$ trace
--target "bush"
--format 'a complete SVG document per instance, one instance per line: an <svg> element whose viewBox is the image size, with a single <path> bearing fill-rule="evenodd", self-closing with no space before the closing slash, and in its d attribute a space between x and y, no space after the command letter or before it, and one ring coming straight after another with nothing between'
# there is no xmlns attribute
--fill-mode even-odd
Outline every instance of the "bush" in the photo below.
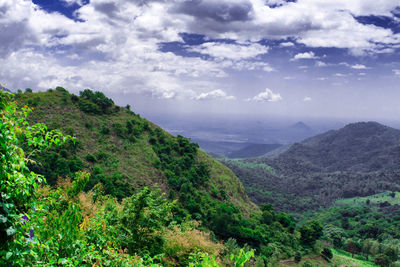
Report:
<svg viewBox="0 0 400 267"><path fill-rule="evenodd" d="M298 263L300 262L302 258L302 254L300 252L296 252L294 259L295 262Z"/></svg>
<svg viewBox="0 0 400 267"><path fill-rule="evenodd" d="M80 110L86 113L99 114L101 113L101 111L97 105L90 101L86 99L81 99L78 105Z"/></svg>
<svg viewBox="0 0 400 267"><path fill-rule="evenodd" d="M86 156L86 160L92 163L95 163L96 161L95 155L94 157L92 154L87 154Z"/></svg>
<svg viewBox="0 0 400 267"><path fill-rule="evenodd" d="M71 101L76 103L77 102L79 101L79 97L73 94L71 96Z"/></svg>
<svg viewBox="0 0 400 267"><path fill-rule="evenodd" d="M102 135L106 135L110 134L110 132L109 128L105 125L103 125L100 131L100 132Z"/></svg>
<svg viewBox="0 0 400 267"><path fill-rule="evenodd" d="M333 258L333 254L330 248L324 248L322 252L322 256L329 261Z"/></svg>

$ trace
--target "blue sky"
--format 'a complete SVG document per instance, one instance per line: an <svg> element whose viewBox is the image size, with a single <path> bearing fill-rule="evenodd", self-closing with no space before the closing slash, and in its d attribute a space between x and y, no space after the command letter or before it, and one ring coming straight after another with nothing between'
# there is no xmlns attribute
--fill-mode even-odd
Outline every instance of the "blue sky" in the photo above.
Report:
<svg viewBox="0 0 400 267"><path fill-rule="evenodd" d="M30 87L37 91L61 85L76 93L85 88L100 90L113 97L121 105L130 104L144 115L182 113L212 115L237 115L304 118L345 118L349 120L398 120L400 91L400 8L398 0L301 0L295 1L273 0L145 0L138 1L82 0L37 0L33 1L7 0L0 2L0 60L3 67L0 71L0 83L14 89Z"/></svg>

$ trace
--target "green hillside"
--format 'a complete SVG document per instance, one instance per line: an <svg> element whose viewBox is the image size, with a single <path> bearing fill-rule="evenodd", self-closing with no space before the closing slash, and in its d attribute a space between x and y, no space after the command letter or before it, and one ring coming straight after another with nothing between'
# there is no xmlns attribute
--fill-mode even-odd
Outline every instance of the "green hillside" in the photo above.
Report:
<svg viewBox="0 0 400 267"><path fill-rule="evenodd" d="M90 105L90 102L85 99L75 97L61 88L45 92L19 94L16 99L20 102L34 107L34 111L29 118L31 122L43 122L51 129L59 129L65 133L75 136L79 142L77 148L67 148L56 151L50 156L48 152L39 160L43 165L33 169L45 175L49 184L55 184L58 175L64 176L74 171L80 170L97 171L101 170L101 182L109 182L113 190L109 188L109 192L119 197L126 197L141 187L158 185L165 193L170 194L171 187L165 174L160 166L160 158L154 150L150 140L158 134L175 143L177 139L154 124L125 108L121 108L112 104L105 113ZM195 157L195 161L205 163L210 170L209 186L207 188L210 194L213 191L224 192L230 201L236 204L246 214L257 207L248 198L240 181L227 167L209 157L199 149ZM88 183L93 185L100 180L94 178ZM77 159L77 164L73 161Z"/></svg>
<svg viewBox="0 0 400 267"><path fill-rule="evenodd" d="M194 143L182 136L174 136L136 114L128 107L118 107L102 93L85 90L78 96L71 94L63 88L59 87L44 92L34 93L29 89L14 95L1 94L0 119L2 144L0 148L3 153L0 186L2 198L0 202L0 264L32 265L91 265L95 263L104 266L167 266L241 266L250 259L259 266L273 266L281 260L292 257L297 253L306 254L313 250L315 243L322 235L322 226L314 221L298 228L292 217L284 213L276 213L268 203L259 207L251 202L238 178L226 167L210 157Z"/></svg>

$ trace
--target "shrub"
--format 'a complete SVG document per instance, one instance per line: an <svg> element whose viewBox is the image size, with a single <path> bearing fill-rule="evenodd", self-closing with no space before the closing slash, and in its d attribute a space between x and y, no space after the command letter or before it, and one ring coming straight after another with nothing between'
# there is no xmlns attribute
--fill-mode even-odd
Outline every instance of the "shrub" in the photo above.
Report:
<svg viewBox="0 0 400 267"><path fill-rule="evenodd" d="M87 154L86 156L86 160L92 163L95 163L96 161L95 155L94 157L92 154Z"/></svg>
<svg viewBox="0 0 400 267"><path fill-rule="evenodd" d="M302 254L300 252L296 252L294 259L295 262L298 263L300 262L302 258Z"/></svg>
<svg viewBox="0 0 400 267"><path fill-rule="evenodd" d="M212 242L209 234L189 226L175 226L172 228L167 230L166 235L166 242L165 249L166 261L167 265L188 264L190 260L190 256L194 253L202 252L217 257L221 254L224 248L222 244Z"/></svg>
<svg viewBox="0 0 400 267"><path fill-rule="evenodd" d="M77 102L79 101L79 97L73 94L71 96L71 101L76 103Z"/></svg>
<svg viewBox="0 0 400 267"><path fill-rule="evenodd" d="M323 252L321 253L323 257L329 261L333 258L333 254L330 248L325 248L321 251Z"/></svg>
<svg viewBox="0 0 400 267"><path fill-rule="evenodd" d="M100 131L100 132L102 135L106 135L110 134L110 132L109 128L105 125L103 125Z"/></svg>

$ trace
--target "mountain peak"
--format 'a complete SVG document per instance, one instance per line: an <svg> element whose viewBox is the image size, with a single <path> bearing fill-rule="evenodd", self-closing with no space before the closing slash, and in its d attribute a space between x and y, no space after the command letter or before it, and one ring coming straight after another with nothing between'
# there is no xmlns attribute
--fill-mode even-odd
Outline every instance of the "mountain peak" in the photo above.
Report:
<svg viewBox="0 0 400 267"><path fill-rule="evenodd" d="M390 169L396 166L400 161L396 148L400 146L400 131L373 121L363 122L351 123L340 129L331 131L309 138L298 144L293 146L281 155L285 157L301 159L311 162L317 166L333 171L341 170L364 171L373 171L384 168Z"/></svg>

